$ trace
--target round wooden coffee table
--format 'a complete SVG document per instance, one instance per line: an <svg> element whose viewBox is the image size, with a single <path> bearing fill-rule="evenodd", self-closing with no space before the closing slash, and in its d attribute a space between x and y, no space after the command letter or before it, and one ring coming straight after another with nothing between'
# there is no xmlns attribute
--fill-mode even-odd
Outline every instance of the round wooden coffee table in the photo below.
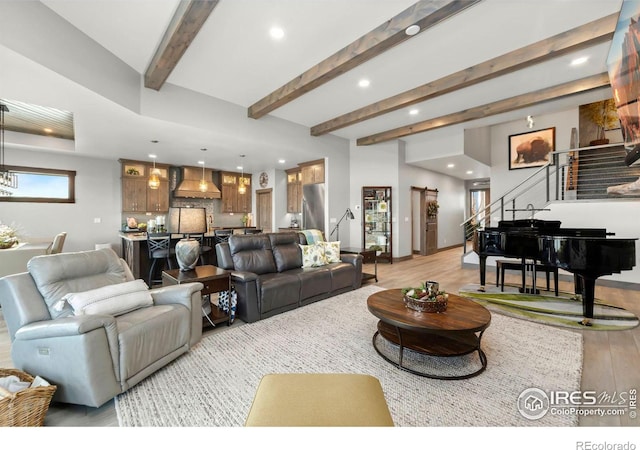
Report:
<svg viewBox="0 0 640 450"><path fill-rule="evenodd" d="M376 292L368 298L367 305L370 312L380 320L372 340L373 345L379 355L400 369L422 376L432 378L453 380L470 378L483 372L487 365L487 358L480 346L482 334L491 323L491 314L485 307L473 301L465 299L453 294L449 294L447 310L441 313L418 312L406 307L403 301L403 296L400 288ZM403 365L404 348L432 356L446 357L461 356L477 351L482 367L475 372L454 376L429 374L412 369ZM392 360L381 352L377 344L378 335L399 346L399 352L397 361Z"/></svg>

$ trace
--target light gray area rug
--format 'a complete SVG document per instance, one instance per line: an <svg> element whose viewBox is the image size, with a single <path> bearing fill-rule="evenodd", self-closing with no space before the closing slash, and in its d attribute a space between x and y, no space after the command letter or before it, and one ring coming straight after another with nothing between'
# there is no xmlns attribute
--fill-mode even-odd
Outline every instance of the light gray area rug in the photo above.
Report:
<svg viewBox="0 0 640 450"><path fill-rule="evenodd" d="M487 370L475 378L458 381L435 380L414 375L397 368L382 359L374 350L371 340L378 320L367 310L366 298L381 288L367 285L361 289L328 299L261 321L224 330L206 337L192 350L117 398L115 404L120 426L243 426L261 377L269 373L360 373L373 375L380 380L394 423L401 426L577 426L577 416L547 416L534 421L523 418L517 410L517 398L524 389L534 387L544 390L579 390L582 362L582 336L574 332L495 314L482 339L482 346L488 358ZM476 354L457 358L435 358L411 352L404 358L417 367L440 368L445 373L480 365Z"/></svg>

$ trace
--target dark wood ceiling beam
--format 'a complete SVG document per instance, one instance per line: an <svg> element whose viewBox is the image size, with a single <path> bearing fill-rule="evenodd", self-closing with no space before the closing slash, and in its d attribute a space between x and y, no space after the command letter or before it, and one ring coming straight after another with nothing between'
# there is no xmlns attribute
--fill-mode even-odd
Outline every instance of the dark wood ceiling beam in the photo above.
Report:
<svg viewBox="0 0 640 450"><path fill-rule="evenodd" d="M605 17L513 51L423 85L323 122L311 128L311 135L318 136L412 105L440 96L465 87L519 70L560 56L572 52L611 40L617 23L618 12Z"/></svg>
<svg viewBox="0 0 640 450"><path fill-rule="evenodd" d="M427 120L357 139L357 145L362 146L380 143L468 121L512 111L545 102L592 90L610 85L609 78L607 72L596 75L527 93L443 116Z"/></svg>
<svg viewBox="0 0 640 450"><path fill-rule="evenodd" d="M407 27L415 24L420 26L420 33L425 30L482 0L421 0L394 17L306 71L249 107L247 116L257 119L282 106L361 64L377 56L396 45L412 37L404 33Z"/></svg>
<svg viewBox="0 0 640 450"><path fill-rule="evenodd" d="M217 4L219 0L181 0L167 29L145 73L144 79L145 87L156 90L160 89L175 67Z"/></svg>

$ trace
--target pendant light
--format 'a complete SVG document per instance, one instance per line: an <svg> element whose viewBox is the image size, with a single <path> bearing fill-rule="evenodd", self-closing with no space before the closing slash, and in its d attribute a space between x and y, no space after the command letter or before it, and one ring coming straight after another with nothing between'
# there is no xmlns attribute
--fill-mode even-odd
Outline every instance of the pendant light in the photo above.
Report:
<svg viewBox="0 0 640 450"><path fill-rule="evenodd" d="M208 188L208 183L205 178L205 162L203 161L197 161L199 162L197 163L202 165L202 177L199 183L199 190L202 192L207 192Z"/></svg>
<svg viewBox="0 0 640 450"><path fill-rule="evenodd" d="M148 187L151 189L158 189L160 185L160 178L159 180L160 170L156 169L155 162L155 160L157 156L154 154L150 154L149 157L153 159L153 168L151 171L150 176L148 180Z"/></svg>
<svg viewBox="0 0 640 450"><path fill-rule="evenodd" d="M202 177L199 183L199 190L202 192L207 192L208 190L208 183L205 178L205 161L203 160L197 162L202 165ZM207 152L207 148L201 148L200 150L203 152Z"/></svg>
<svg viewBox="0 0 640 450"><path fill-rule="evenodd" d="M16 189L18 186L18 179L17 174L10 172L5 166L4 156L5 152L4 138L5 132L4 113L9 111L8 107L4 104L0 102L0 188L7 188ZM4 189L0 189L0 195L7 196L13 195L13 193Z"/></svg>
<svg viewBox="0 0 640 450"><path fill-rule="evenodd" d="M241 169L242 173L239 184L238 191L239 194L245 194L246 192L246 186L244 182L244 165L243 165L239 167ZM243 158L246 156L243 154L239 157Z"/></svg>

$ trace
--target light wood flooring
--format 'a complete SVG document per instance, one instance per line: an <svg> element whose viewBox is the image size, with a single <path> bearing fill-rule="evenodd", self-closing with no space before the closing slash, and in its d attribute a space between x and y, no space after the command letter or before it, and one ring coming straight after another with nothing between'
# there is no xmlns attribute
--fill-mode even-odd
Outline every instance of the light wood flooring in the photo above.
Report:
<svg viewBox="0 0 640 450"><path fill-rule="evenodd" d="M597 392L618 393L640 388L640 327L631 330L610 332L585 330L581 332L584 338L584 351L582 381L582 390L592 390ZM429 279L439 281L441 287L449 292L457 292L459 288L466 284L479 282L478 268L462 269L461 264L462 248L453 248L428 256L415 256L409 260L391 264L383 263L378 264L378 286L385 288L395 288L415 285ZM66 426L89 427L118 426L113 400L99 408L92 408L72 405L56 404L51 405L45 422L45 426ZM640 316L640 291L634 290L596 286L596 297L631 311ZM640 419L631 420L628 416L612 417L584 417L580 419L580 426L640 426ZM12 367L10 355L10 344L6 327L0 312L0 367ZM519 284L519 274L506 274L506 283ZM560 280L560 291L572 291L572 282ZM223 327L207 330L205 334L223 332L229 328ZM486 274L488 283L495 280L495 273L490 271ZM373 265L367 264L364 271L372 271ZM242 326L241 322L236 321L233 326Z"/></svg>

